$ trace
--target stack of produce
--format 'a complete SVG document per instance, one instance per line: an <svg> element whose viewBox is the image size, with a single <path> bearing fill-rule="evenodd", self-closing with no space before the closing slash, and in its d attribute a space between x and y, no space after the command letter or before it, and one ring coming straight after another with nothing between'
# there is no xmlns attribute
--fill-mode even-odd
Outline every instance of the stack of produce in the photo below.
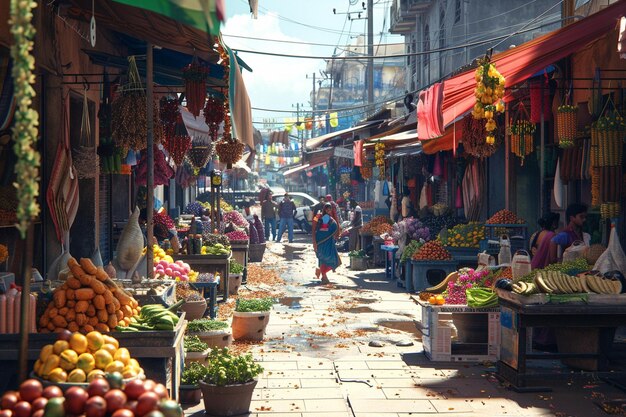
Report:
<svg viewBox="0 0 626 417"><path fill-rule="evenodd" d="M164 250L158 245L154 244L153 247L153 260L155 264L156 264L162 260L164 260L168 262L173 263L174 261L171 255L167 254L165 250ZM143 255L147 251L144 247Z"/></svg>
<svg viewBox="0 0 626 417"><path fill-rule="evenodd" d="M214 246L218 244L222 245L224 247L230 247L230 241L227 236L215 233L203 233L203 245L208 246Z"/></svg>
<svg viewBox="0 0 626 417"><path fill-rule="evenodd" d="M185 207L184 213L186 214L190 214L195 216L198 217L202 216L205 210L205 207L199 202L195 201L190 203Z"/></svg>
<svg viewBox="0 0 626 417"><path fill-rule="evenodd" d="M435 240L424 243L414 254L412 258L413 260L426 261L440 261L451 260L452 258L450 254L443 246L439 240Z"/></svg>
<svg viewBox="0 0 626 417"><path fill-rule="evenodd" d="M457 279L448 281L447 288L444 294L445 299L447 304L465 305L468 301L467 295L467 291L473 288L489 288L491 285L490 272L487 270L477 271L470 268L466 268L459 270ZM482 301L484 293L477 296L479 297L472 297L474 302L477 298Z"/></svg>
<svg viewBox="0 0 626 417"><path fill-rule="evenodd" d="M422 222L417 219L412 217L408 217L399 222L394 225L394 234L398 230L404 230L409 238L413 240L421 240L426 241L430 240L430 232L428 228ZM401 236L393 236L398 240Z"/></svg>
<svg viewBox="0 0 626 417"><path fill-rule="evenodd" d="M486 224L524 224L525 220L517 217L517 215L509 210L504 209L497 212L491 217L486 221Z"/></svg>
<svg viewBox="0 0 626 417"><path fill-rule="evenodd" d="M40 354L34 366L34 374L42 379L60 383L70 382L75 383L85 383L99 377L103 377L105 373L119 372L124 379L135 378L145 373L135 358L131 358L128 349L119 346L119 342L113 337L93 331L85 335L64 331L59 333L57 340L52 344L47 345L42 348Z"/></svg>
<svg viewBox="0 0 626 417"><path fill-rule="evenodd" d="M167 255L165 256L169 259L162 259L157 262L155 258L154 265L154 277L158 279L169 279L186 282L188 281L193 282L197 279L198 272L192 270L189 264L180 260L176 261L170 261L171 257Z"/></svg>
<svg viewBox="0 0 626 417"><path fill-rule="evenodd" d="M59 331L65 329L74 332L88 333L95 330L107 332L119 326L128 326L132 317L138 315L139 303L112 281L102 267L95 267L90 259L82 258L79 265L75 258L70 258L68 265L70 272L66 278L66 282L54 291L53 298L39 321L39 332Z"/></svg>
<svg viewBox="0 0 626 417"><path fill-rule="evenodd" d="M363 225L361 229L361 234L381 234L379 233L375 233L375 229L382 224L386 224L391 225L391 221L385 216L380 215L375 217L371 220Z"/></svg>
<svg viewBox="0 0 626 417"><path fill-rule="evenodd" d="M241 230L233 230L235 231L227 232L226 235L229 239L231 242L236 241L247 241L249 238L245 231Z"/></svg>
<svg viewBox="0 0 626 417"><path fill-rule="evenodd" d="M44 388L41 382L35 379L28 379L21 384L19 391L8 391L2 397L0 415L7 417L59 417L70 416L103 417L107 416L116 417L183 417L182 407L176 401L169 399L168 391L165 386L152 380L133 380L125 383L118 373L109 373L105 377L93 379L86 387L74 386L68 389L65 393L56 385L50 385Z"/></svg>
<svg viewBox="0 0 626 417"><path fill-rule="evenodd" d="M451 229L448 229L447 236L444 242L447 246L455 247L478 248L481 240L485 239L485 229L483 224L474 222L471 222L467 224L460 224L455 226Z"/></svg>
<svg viewBox="0 0 626 417"><path fill-rule="evenodd" d="M231 211L223 214L223 221L226 223L231 223L238 227L242 228L247 229L249 226L248 222L242 214L237 211Z"/></svg>
<svg viewBox="0 0 626 417"><path fill-rule="evenodd" d="M435 237L439 234L442 229L447 228L451 228L456 225L462 223L462 219L458 217L448 214L441 216L428 216L421 219L423 225L429 229L430 235L431 237Z"/></svg>
<svg viewBox="0 0 626 417"><path fill-rule="evenodd" d="M216 244L208 245L204 245L202 248L201 254L204 255L226 255L230 254L231 250L231 246L225 246L220 243L214 243Z"/></svg>
<svg viewBox="0 0 626 417"><path fill-rule="evenodd" d="M140 315L132 318L128 327L120 327L116 328L117 331L126 332L151 331L173 331L179 322L179 317L174 313L178 308L184 304L185 300L181 300L167 309L161 304L152 304L141 307Z"/></svg>
<svg viewBox="0 0 626 417"><path fill-rule="evenodd" d="M401 262L404 262L411 259L416 251L424 244L422 242L417 240L413 240L405 247L401 257Z"/></svg>

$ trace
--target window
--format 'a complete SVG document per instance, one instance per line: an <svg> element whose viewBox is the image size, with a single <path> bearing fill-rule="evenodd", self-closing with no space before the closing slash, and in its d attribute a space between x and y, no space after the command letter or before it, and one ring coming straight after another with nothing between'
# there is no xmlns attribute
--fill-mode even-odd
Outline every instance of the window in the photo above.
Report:
<svg viewBox="0 0 626 417"><path fill-rule="evenodd" d="M455 0L455 18L454 22L456 23L460 22L461 18L462 9L461 4L461 0Z"/></svg>
<svg viewBox="0 0 626 417"><path fill-rule="evenodd" d="M446 41L445 22L446 6L446 2L444 1L440 3L439 20L439 48L445 48L446 46Z"/></svg>
<svg viewBox="0 0 626 417"><path fill-rule="evenodd" d="M424 66L428 66L430 61L430 54L428 53L430 50L430 41L429 26L427 23L424 27L423 32L423 52L425 52L423 56L424 56Z"/></svg>

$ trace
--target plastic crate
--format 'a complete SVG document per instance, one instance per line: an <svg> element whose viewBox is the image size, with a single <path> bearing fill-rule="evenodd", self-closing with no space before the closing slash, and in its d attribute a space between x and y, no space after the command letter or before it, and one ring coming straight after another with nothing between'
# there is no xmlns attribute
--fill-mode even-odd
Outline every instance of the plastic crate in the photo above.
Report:
<svg viewBox="0 0 626 417"><path fill-rule="evenodd" d="M411 260L412 280L412 291L417 292L422 291L429 287L437 285L445 279L447 275L456 270L457 262L453 260L451 261L419 261Z"/></svg>

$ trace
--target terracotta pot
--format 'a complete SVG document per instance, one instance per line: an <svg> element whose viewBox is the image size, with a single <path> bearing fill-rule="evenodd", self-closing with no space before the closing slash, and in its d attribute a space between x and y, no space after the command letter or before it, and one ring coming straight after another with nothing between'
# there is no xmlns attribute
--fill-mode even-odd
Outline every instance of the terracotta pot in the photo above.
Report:
<svg viewBox="0 0 626 417"><path fill-rule="evenodd" d="M189 385L180 385L179 390L179 402L182 404L198 404L202 397L202 392L199 386Z"/></svg>
<svg viewBox="0 0 626 417"><path fill-rule="evenodd" d="M234 311L232 324L233 336L235 340L254 340L258 341L263 340L270 315L270 311L254 312L240 312Z"/></svg>
<svg viewBox="0 0 626 417"><path fill-rule="evenodd" d="M202 341L208 344L210 348L218 348L229 347L232 343L233 337L231 329L226 328L228 329L209 331L207 332L189 333L190 337L194 335L199 337Z"/></svg>
<svg viewBox="0 0 626 417"><path fill-rule="evenodd" d="M202 352L185 352L185 365L189 365L192 362L205 363L209 352L210 352L210 348Z"/></svg>
<svg viewBox="0 0 626 417"><path fill-rule="evenodd" d="M238 294L239 287L241 286L242 280L242 274L230 274L230 272L228 277L229 281L229 295L234 295Z"/></svg>
<svg viewBox="0 0 626 417"><path fill-rule="evenodd" d="M202 393L206 414L210 416L235 416L245 414L249 412L250 405L254 389L258 382L256 379L247 383L220 387L220 386L207 384L201 381L200 386Z"/></svg>
<svg viewBox="0 0 626 417"><path fill-rule="evenodd" d="M190 321L204 317L207 307L207 303L205 299L195 301L187 301L181 306L179 310L186 312L186 320Z"/></svg>

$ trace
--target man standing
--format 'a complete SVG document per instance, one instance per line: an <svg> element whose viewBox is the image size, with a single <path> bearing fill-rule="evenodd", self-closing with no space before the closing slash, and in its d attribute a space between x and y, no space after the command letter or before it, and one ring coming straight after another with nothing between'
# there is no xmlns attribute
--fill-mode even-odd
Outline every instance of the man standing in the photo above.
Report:
<svg viewBox="0 0 626 417"><path fill-rule="evenodd" d="M360 231L363 225L362 209L353 198L350 202L350 206L353 211L352 212L350 227L349 250L352 251L359 250L361 249L360 240Z"/></svg>
<svg viewBox="0 0 626 417"><path fill-rule="evenodd" d="M564 251L576 241L585 242L585 237L583 231L583 226L586 220L587 214L587 206L581 204L575 203L569 205L566 210L566 218L568 223L565 229L563 230L551 239L549 250L549 264L558 262ZM559 255L559 248L561 253Z"/></svg>
<svg viewBox="0 0 626 417"><path fill-rule="evenodd" d="M326 202L325 197L326 196L320 196L319 198L319 202L313 206L312 207L311 209L313 213L313 216L317 215L318 213L322 211L325 203Z"/></svg>
<svg viewBox="0 0 626 417"><path fill-rule="evenodd" d="M286 228L288 228L288 239L289 243L293 243L293 237L294 217L296 213L296 208L295 204L291 201L288 193L285 193L283 199L279 205L278 210L279 211L280 223L278 236L275 242L280 242L284 233Z"/></svg>
<svg viewBox="0 0 626 417"><path fill-rule="evenodd" d="M273 195L271 191L265 194L265 199L261 205L261 215L264 222L265 230L265 240L269 242L270 229L271 231L272 239L276 240L277 235L276 231L277 227L276 222L276 211L278 204L273 201L272 197Z"/></svg>

